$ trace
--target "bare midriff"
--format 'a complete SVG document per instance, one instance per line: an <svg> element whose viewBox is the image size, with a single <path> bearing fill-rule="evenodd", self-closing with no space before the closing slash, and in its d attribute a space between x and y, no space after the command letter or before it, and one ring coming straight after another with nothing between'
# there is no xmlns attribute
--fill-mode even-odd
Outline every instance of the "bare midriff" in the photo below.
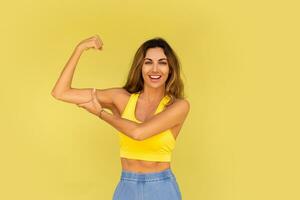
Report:
<svg viewBox="0 0 300 200"><path fill-rule="evenodd" d="M126 171L135 172L142 172L146 173L153 172L157 172L170 168L170 162L157 162L140 160L130 159L121 157L121 161L122 169Z"/></svg>

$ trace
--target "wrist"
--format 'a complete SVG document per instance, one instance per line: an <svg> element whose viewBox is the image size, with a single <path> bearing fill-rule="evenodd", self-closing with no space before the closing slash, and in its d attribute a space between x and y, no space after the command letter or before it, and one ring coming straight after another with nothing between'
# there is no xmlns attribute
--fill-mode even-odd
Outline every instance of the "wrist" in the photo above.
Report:
<svg viewBox="0 0 300 200"><path fill-rule="evenodd" d="M80 44L76 46L75 51L82 53L85 49L82 45L80 45Z"/></svg>

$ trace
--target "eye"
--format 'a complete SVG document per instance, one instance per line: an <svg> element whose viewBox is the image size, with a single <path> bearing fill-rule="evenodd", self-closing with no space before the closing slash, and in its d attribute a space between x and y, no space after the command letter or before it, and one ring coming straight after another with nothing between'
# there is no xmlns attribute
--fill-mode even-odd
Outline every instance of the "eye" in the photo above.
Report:
<svg viewBox="0 0 300 200"><path fill-rule="evenodd" d="M166 65L168 63L165 62L161 62L161 64Z"/></svg>
<svg viewBox="0 0 300 200"><path fill-rule="evenodd" d="M145 64L151 64L151 62L147 61L146 60Z"/></svg>

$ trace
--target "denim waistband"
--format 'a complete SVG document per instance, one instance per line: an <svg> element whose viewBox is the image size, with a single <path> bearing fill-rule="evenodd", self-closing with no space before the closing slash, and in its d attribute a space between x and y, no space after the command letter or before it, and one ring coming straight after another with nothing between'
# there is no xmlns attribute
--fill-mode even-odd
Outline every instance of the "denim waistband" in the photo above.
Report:
<svg viewBox="0 0 300 200"><path fill-rule="evenodd" d="M134 181L139 181L146 182L153 181L157 181L161 180L174 178L175 180L175 176L172 171L171 168L169 168L159 172L150 172L143 173L137 172L133 172L122 170L121 176L121 180Z"/></svg>

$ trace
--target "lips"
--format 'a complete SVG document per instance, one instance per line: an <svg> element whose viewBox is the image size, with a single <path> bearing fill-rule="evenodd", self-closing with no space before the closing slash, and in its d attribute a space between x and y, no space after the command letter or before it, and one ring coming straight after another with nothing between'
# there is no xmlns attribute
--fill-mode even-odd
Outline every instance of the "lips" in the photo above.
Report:
<svg viewBox="0 0 300 200"><path fill-rule="evenodd" d="M161 75L149 75L149 78L155 80L157 80L161 78Z"/></svg>

